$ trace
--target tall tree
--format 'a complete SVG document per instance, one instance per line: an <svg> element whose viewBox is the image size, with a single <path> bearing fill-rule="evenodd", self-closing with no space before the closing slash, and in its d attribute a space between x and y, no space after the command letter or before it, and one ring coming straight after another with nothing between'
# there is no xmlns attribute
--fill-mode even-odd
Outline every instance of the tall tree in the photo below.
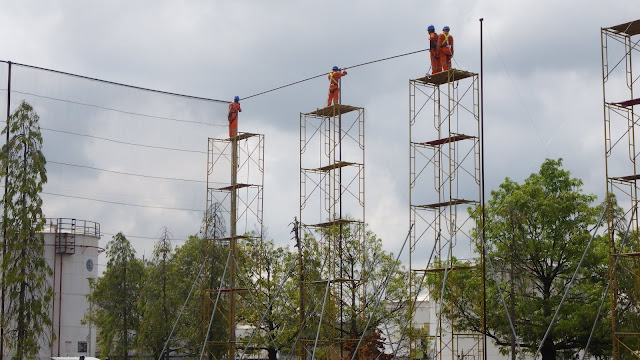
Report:
<svg viewBox="0 0 640 360"><path fill-rule="evenodd" d="M246 287L253 289L254 294L245 293L241 299L243 321L259 328L253 341L273 359L297 352L300 339L315 339L320 320L320 339L328 339L333 333L339 338L364 339L359 351L366 357L385 359L391 355L384 354L382 333L380 329L386 324L401 323L406 299L404 268L399 266L392 272L394 260L392 254L383 250L380 239L371 232L366 232L365 241L349 226L343 226L343 247L342 278L334 284L343 283L342 304L337 303L339 293L333 293L324 305L326 285L329 274L322 271L326 268L327 249L309 233L301 239L304 300L302 326L300 326L300 293L298 266L298 250L275 246L272 241L264 241L261 246L248 242L240 251L245 267L241 270L243 281L250 279L254 282ZM324 238L333 237L340 227L325 229ZM317 348L316 356L329 356L327 348L321 345ZM344 346L345 355L355 350L355 342ZM365 332L365 323L373 312L372 322ZM385 288L383 283L391 272L390 280ZM381 301L374 314L377 295ZM307 350L312 352L313 344L307 344ZM366 257L367 265L363 269L363 262Z"/></svg>
<svg viewBox="0 0 640 360"><path fill-rule="evenodd" d="M173 249L170 241L171 235L165 226L162 236L155 244L152 259L145 264L145 279L138 303L139 310L141 317L136 346L137 353L143 355L150 355L155 359L159 359L172 327L174 321L178 314L174 309L179 308L182 304L175 289L179 280L175 276L175 269L176 263L172 261ZM168 358L170 351L180 346L174 343L163 354L163 358Z"/></svg>
<svg viewBox="0 0 640 360"><path fill-rule="evenodd" d="M297 254L289 252L285 247L276 247L273 241L267 239L260 244L255 240L250 240L242 243L239 252L240 256L239 267L241 267L240 282L248 287L248 291L243 294L240 300L241 306L239 310L240 321L255 326L243 337L246 342L251 338L250 351L259 350L266 350L268 360L277 360L279 352L283 350L290 351L298 333L298 306L297 261Z"/></svg>
<svg viewBox="0 0 640 360"><path fill-rule="evenodd" d="M109 260L104 274L94 284L89 300L94 304L92 313L88 314L93 322L100 330L98 341L98 348L100 352L114 358L127 360L129 356L129 350L133 350L136 335L139 331L140 316L137 305L143 282L144 268L143 262L135 257L135 251L130 243L122 233L117 233L107 245L106 253Z"/></svg>
<svg viewBox="0 0 640 360"><path fill-rule="evenodd" d="M507 178L493 194L485 210L485 226L487 254L498 276L499 289L494 279L487 279L487 334L505 353L518 346L533 354L538 349L591 237L591 232L603 209L592 205L596 197L582 193L582 181L571 177L569 172L561 168L562 160L547 159L541 166L540 171L529 176L522 185ZM542 358L546 360L574 358L587 342L607 280L607 245L604 238L596 237L580 268L553 327L541 349ZM472 277L470 272L460 272L456 278L459 294L445 294L443 301L454 303L448 309L453 309L454 327L481 332L481 315L474 305L482 292L479 277ZM606 327L603 322L590 346L591 355L602 356L608 346ZM514 340L500 296L501 291L518 337ZM480 208L471 212L480 231ZM432 291L432 297L440 296L439 291Z"/></svg>
<svg viewBox="0 0 640 360"><path fill-rule="evenodd" d="M0 155L0 177L6 178L6 192L2 201L4 210L2 223L4 239L4 252L2 258L3 290L7 300L2 318L5 340L16 347L13 358L19 359L34 358L40 349L39 339L50 326L49 307L53 291L46 280L52 273L44 257L44 240L42 232L45 221L41 208L42 202L39 194L47 180L45 167L46 161L42 151L42 139L38 122L39 118L31 106L23 101L9 118L7 126L2 132L11 134L9 142L5 144Z"/></svg>

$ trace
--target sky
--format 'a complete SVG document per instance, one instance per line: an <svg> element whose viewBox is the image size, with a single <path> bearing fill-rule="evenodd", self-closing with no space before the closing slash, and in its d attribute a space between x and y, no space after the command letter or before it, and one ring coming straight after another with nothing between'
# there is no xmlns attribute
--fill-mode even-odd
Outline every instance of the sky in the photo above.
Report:
<svg viewBox="0 0 640 360"><path fill-rule="evenodd" d="M332 66L346 67L427 48L427 26L433 24L437 30L448 24L455 39L454 67L473 72L480 72L480 18L483 18L485 157L487 194L508 177L519 182L538 170L545 158L564 158L564 168L584 181L584 191L602 198L605 191L600 28L635 20L640 11L638 0L619 0L605 4L590 0L551 1L463 0L456 1L370 0L286 1L282 0L192 1L187 2L144 0L96 2L60 1L1 1L0 30L6 36L0 44L0 60L8 61L173 93L229 101L236 95L243 98L238 130L265 135L264 220L268 236L280 244L291 244L290 223L299 211L298 180L299 114L324 106L329 81L322 77L254 97L248 96L330 71ZM140 256L150 257L154 242L166 226L178 245L199 231L206 198L206 139L226 137L226 103L151 93L19 66L12 67L12 109L23 99L33 104L40 117L49 179L43 194L45 216L83 219L101 223L103 245L120 230L129 238ZM408 80L424 76L429 67L428 54L424 52L351 69L342 82L342 103L366 108L366 221L389 251L398 252L409 226ZM0 64L0 84L7 84L7 64ZM0 85L0 96L6 108L7 86Z"/></svg>

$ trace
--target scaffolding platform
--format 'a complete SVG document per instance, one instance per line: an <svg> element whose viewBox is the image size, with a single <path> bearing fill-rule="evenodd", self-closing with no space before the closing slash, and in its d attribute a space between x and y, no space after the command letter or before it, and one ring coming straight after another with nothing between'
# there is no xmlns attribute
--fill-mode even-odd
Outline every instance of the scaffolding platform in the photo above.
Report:
<svg viewBox="0 0 640 360"><path fill-rule="evenodd" d="M311 224L305 226L310 227L320 228L329 227L337 225L342 225L356 223L361 222L356 220L339 219L335 219L335 220L323 223Z"/></svg>
<svg viewBox="0 0 640 360"><path fill-rule="evenodd" d="M450 69L445 71L438 73L415 79L413 81L419 82L425 84L436 85L440 85L459 80L475 76L478 74L462 70L456 69Z"/></svg>
<svg viewBox="0 0 640 360"><path fill-rule="evenodd" d="M438 268L420 269L414 269L411 271L417 272L434 273L438 273L447 271L468 270L473 270L478 269L478 266L458 265L456 266L442 267Z"/></svg>
<svg viewBox="0 0 640 360"><path fill-rule="evenodd" d="M456 199L452 199L451 201L422 205L415 205L412 207L418 208L433 209L437 209L442 207L459 205L462 204L473 204L478 202L473 200Z"/></svg>
<svg viewBox="0 0 640 360"><path fill-rule="evenodd" d="M461 134L457 134L446 138L439 139L431 141L415 143L419 145L430 146L436 146L458 141L470 139L477 139L477 137L468 135Z"/></svg>
<svg viewBox="0 0 640 360"><path fill-rule="evenodd" d="M636 98L638 99L634 99L620 102L613 103L611 104L615 105L626 108L629 107L640 104L640 98Z"/></svg>
<svg viewBox="0 0 640 360"><path fill-rule="evenodd" d="M257 186L259 185L243 184L239 183L239 184L227 186L219 188L218 188L215 190L222 191L229 191L235 189L239 189L249 187Z"/></svg>
<svg viewBox="0 0 640 360"><path fill-rule="evenodd" d="M632 175L620 177L610 177L611 180L615 180L625 182L633 181L639 179L640 179L640 175L639 175L635 174L637 175Z"/></svg>
<svg viewBox="0 0 640 360"><path fill-rule="evenodd" d="M309 116L330 117L336 116L350 112L362 109L362 108L341 104L336 104L322 108L316 110L305 114Z"/></svg>
<svg viewBox="0 0 640 360"><path fill-rule="evenodd" d="M360 164L352 162L339 161L332 164L317 168L311 169L305 169L305 170L317 172L326 172L332 170L333 170L344 167L355 165L360 165Z"/></svg>
<svg viewBox="0 0 640 360"><path fill-rule="evenodd" d="M633 21L614 26L605 29L616 31L615 32L626 35L631 36L637 35L640 34L640 20L635 20Z"/></svg>
<svg viewBox="0 0 640 360"><path fill-rule="evenodd" d="M262 134L246 133L242 133L238 132L238 135L236 135L235 139L239 141L240 140L246 139L252 137L261 135ZM229 141L233 141L234 137L230 137L225 140Z"/></svg>

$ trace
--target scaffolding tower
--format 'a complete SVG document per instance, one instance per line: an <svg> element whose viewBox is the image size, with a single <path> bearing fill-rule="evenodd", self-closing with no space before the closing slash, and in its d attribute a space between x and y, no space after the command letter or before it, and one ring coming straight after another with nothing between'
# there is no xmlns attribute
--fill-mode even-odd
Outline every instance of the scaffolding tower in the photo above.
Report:
<svg viewBox="0 0 640 360"><path fill-rule="evenodd" d="M634 90L634 86L638 80L638 66L633 63L632 56L640 51L638 35L640 34L640 19L623 24L601 29L601 39L604 115L605 145L605 161L608 204L613 205L614 198L620 211L613 206L608 206L609 263L613 359L640 358L640 246L638 216L638 182L640 175L638 168L638 150L636 146L636 131L640 117L633 107L640 105L640 98Z"/></svg>
<svg viewBox="0 0 640 360"><path fill-rule="evenodd" d="M300 113L300 205L299 214L303 240L308 237L315 238L324 254L324 261L317 271L321 279L307 279L301 289L320 296L301 294L300 339L298 350L300 360L317 359L352 358L349 349L355 349L359 339L351 330L354 320L361 331L364 323L365 295L365 280L362 275L366 260L362 254L358 261L359 274L354 279L353 272L348 273L346 255L353 246L362 247L365 241L364 150L364 109L342 104L336 104L307 113ZM355 296L354 291L360 292L363 296ZM319 318L313 315L319 313Z"/></svg>
<svg viewBox="0 0 640 360"><path fill-rule="evenodd" d="M479 122L479 83L477 74L456 69L452 69L409 81L410 111L409 115L410 159L410 247L409 264L410 270L411 328L409 332L409 346L411 359L463 359L483 360L483 334L456 329L454 303L465 301L471 304L473 312L481 318L483 314L482 297L477 294L469 294L457 286L457 278L462 275L482 277L481 258L477 241L471 233L475 225L466 209L477 206L481 201ZM424 301L429 309L429 319L418 319L416 309L425 307ZM439 284L428 289L425 280L429 276L436 278Z"/></svg>
<svg viewBox="0 0 640 360"><path fill-rule="evenodd" d="M237 136L224 139L208 138L207 171L207 205L205 219L206 256L211 263L203 267L204 273L203 338L209 359L226 359L247 358L250 354L255 357L259 347L251 343L252 337L245 333L239 334L239 327L252 330L259 328L259 318L247 320L250 323L239 324L237 319L240 307L252 306L260 315L263 310L255 300L255 289L252 280L242 276L244 267L248 266L259 267L261 264L248 264L238 262L238 247L244 242L249 242L253 245L261 245L263 229L264 140L264 139L264 135L238 132ZM223 254L217 259L226 259L223 270L218 269L214 281L207 281L216 265L212 254L215 250ZM216 333L212 329L212 325L223 330ZM226 223L230 231L226 233Z"/></svg>

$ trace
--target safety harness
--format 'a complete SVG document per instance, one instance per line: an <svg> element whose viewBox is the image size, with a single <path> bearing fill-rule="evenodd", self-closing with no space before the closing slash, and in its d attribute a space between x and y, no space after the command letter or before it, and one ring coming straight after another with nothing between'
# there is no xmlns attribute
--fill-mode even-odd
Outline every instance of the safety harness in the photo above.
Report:
<svg viewBox="0 0 640 360"><path fill-rule="evenodd" d="M334 74L337 72L332 71L332 73L331 71L329 75L330 77L330 81L331 83L335 83L336 85L338 84L338 80L334 78Z"/></svg>
<svg viewBox="0 0 640 360"><path fill-rule="evenodd" d="M229 104L231 105L229 110L228 117L228 121L231 122L232 120L232 115L236 114L236 116L238 112L234 105L235 103L236 102Z"/></svg>
<svg viewBox="0 0 640 360"><path fill-rule="evenodd" d="M442 43L441 42L441 47L448 47L449 45L448 40L450 35L448 34L443 33L444 37L444 39Z"/></svg>

